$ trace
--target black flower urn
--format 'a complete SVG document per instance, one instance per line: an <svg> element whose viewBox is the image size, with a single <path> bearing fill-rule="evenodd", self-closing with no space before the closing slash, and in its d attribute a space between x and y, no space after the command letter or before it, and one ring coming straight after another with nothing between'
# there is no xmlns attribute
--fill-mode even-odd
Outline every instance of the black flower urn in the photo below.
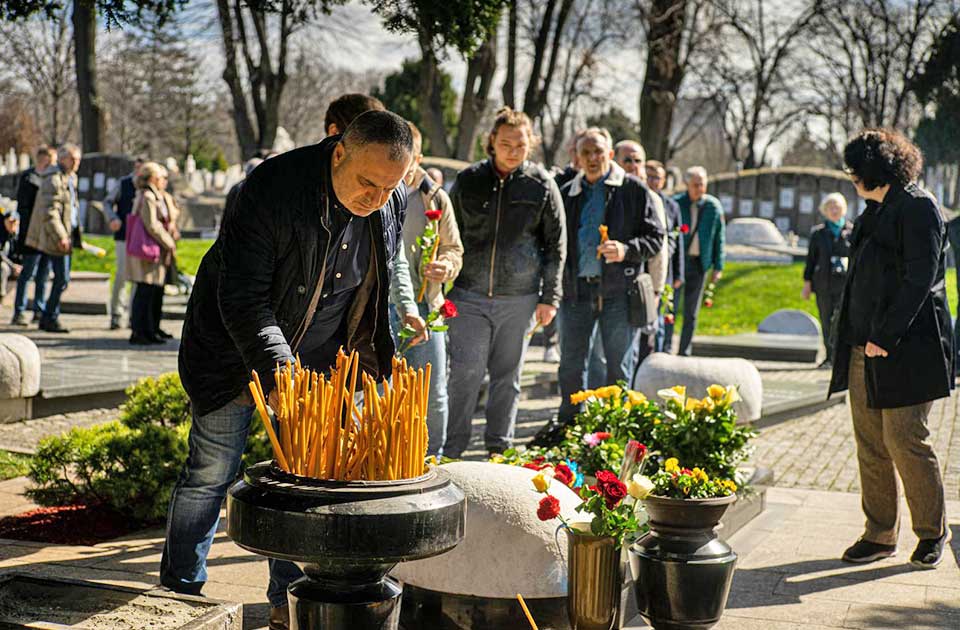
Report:
<svg viewBox="0 0 960 630"><path fill-rule="evenodd" d="M643 619L656 630L706 630L719 622L726 604L737 559L732 549L717 536L719 521L726 510L736 499L736 495L706 499L676 499L650 496L643 500L649 519L650 533L632 545L629 554L639 612Z"/></svg>
<svg viewBox="0 0 960 630"><path fill-rule="evenodd" d="M402 587L386 574L399 562L439 555L455 547L464 538L466 501L463 494L440 468L432 468L420 477L398 481L368 482L327 481L288 474L267 461L248 468L243 478L230 488L227 498L227 534L237 545L259 555L302 563L305 576L289 586L290 630L394 630L398 628Z"/></svg>

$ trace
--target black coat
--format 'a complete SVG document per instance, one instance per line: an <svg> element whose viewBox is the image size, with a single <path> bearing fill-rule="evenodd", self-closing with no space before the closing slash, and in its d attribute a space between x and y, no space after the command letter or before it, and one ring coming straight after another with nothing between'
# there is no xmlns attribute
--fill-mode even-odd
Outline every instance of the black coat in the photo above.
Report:
<svg viewBox="0 0 960 630"><path fill-rule="evenodd" d="M16 193L17 211L20 217L20 228L17 236L14 253L19 257L38 253L35 249L26 245L26 237L41 180L34 167L30 167L20 174Z"/></svg>
<svg viewBox="0 0 960 630"><path fill-rule="evenodd" d="M561 298L561 276L564 260L566 237L562 203L557 185L546 170L531 162L526 162L501 181L490 158L473 164L458 174L450 194L464 249L463 267L454 283L456 287L491 297L540 294L540 303L558 306Z"/></svg>
<svg viewBox="0 0 960 630"><path fill-rule="evenodd" d="M661 250L666 232L656 213L649 190L639 179L626 173L615 163L605 181L605 203L603 223L607 225L609 238L623 243L626 249L624 261L617 263L602 263L601 285L604 296L624 295L628 288L628 280L643 270L646 262ZM562 194L568 229L566 260L563 277L565 298L578 301L577 280L579 274L578 233L584 196L582 192L582 173L563 186Z"/></svg>
<svg viewBox="0 0 960 630"><path fill-rule="evenodd" d="M272 389L274 367L294 358L293 342L305 330L308 307L319 280L329 238L326 226L327 195L331 153L339 137L333 137L314 145L290 151L265 162L246 179L224 220L218 239L203 258L187 308L179 356L179 373L197 414L204 415L228 403L246 389L252 369L256 369L266 390ZM342 344L347 350L358 350L363 369L379 378L390 375L394 346L388 319L388 284L394 255L399 247L407 197L399 189L394 191L386 205L369 217L372 240L371 263L347 315L347 329Z"/></svg>
<svg viewBox="0 0 960 630"><path fill-rule="evenodd" d="M841 274L836 270L832 261L833 257L840 257L847 258L849 265L850 245L850 240L854 225L848 220L840 232L839 237L834 237L833 232L824 224L815 227L811 233L803 277L805 281L811 281L813 293L832 294L841 293L847 273L844 270Z"/></svg>
<svg viewBox="0 0 960 630"><path fill-rule="evenodd" d="M893 186L880 206L872 206L857 220L851 239L851 264L836 323L834 362L829 394L847 389L851 345L849 319L852 301L860 301L855 311L869 314L869 340L889 353L888 357L867 358L865 366L868 406L877 409L910 406L949 396L954 386L955 366L952 323L947 306L944 278L945 270L945 227L935 200L915 185L904 187ZM863 235L865 221L875 222L870 235Z"/></svg>

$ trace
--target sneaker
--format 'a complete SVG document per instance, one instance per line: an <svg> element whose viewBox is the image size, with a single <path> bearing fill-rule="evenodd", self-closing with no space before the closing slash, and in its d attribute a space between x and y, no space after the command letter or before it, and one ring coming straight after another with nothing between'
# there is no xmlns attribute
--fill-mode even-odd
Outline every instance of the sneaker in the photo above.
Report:
<svg viewBox="0 0 960 630"><path fill-rule="evenodd" d="M46 332L55 333L68 333L71 331L62 325L58 320L54 320L56 321L44 323L45 322L40 322L39 329Z"/></svg>
<svg viewBox="0 0 960 630"><path fill-rule="evenodd" d="M556 346L553 345L545 347L544 352L543 361L549 363L560 363L560 356L557 350Z"/></svg>
<svg viewBox="0 0 960 630"><path fill-rule="evenodd" d="M528 444L529 447L538 447L549 448L559 445L565 437L568 425L556 420L552 420L543 427L540 430Z"/></svg>
<svg viewBox="0 0 960 630"><path fill-rule="evenodd" d="M936 539L921 539L918 544L910 559L910 563L917 567L925 569L932 569L938 566L942 562L944 549L949 537L949 529L944 535Z"/></svg>
<svg viewBox="0 0 960 630"><path fill-rule="evenodd" d="M21 312L14 315L11 321L11 325L22 327L29 326L25 313Z"/></svg>
<svg viewBox="0 0 960 630"><path fill-rule="evenodd" d="M863 539L859 539L855 544L850 547L843 553L842 560L846 562L855 563L868 563L896 555L896 545L885 545L872 542Z"/></svg>

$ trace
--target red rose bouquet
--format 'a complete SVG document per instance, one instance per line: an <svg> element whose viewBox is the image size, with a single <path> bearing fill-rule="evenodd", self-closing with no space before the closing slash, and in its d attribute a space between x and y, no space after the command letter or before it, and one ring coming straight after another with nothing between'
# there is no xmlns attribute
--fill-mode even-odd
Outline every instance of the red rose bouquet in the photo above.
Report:
<svg viewBox="0 0 960 630"><path fill-rule="evenodd" d="M445 300L439 308L429 313L425 321L427 330L431 332L443 332L448 330L445 320L456 317L458 313L456 306L451 300ZM397 354L401 355L409 348L412 341L417 335L417 331L408 325L399 331L399 336L401 343L397 350Z"/></svg>

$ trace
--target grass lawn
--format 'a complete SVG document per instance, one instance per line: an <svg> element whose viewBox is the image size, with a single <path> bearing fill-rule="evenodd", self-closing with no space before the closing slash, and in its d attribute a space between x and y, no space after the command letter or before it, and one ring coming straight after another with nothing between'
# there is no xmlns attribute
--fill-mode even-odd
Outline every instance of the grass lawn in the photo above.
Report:
<svg viewBox="0 0 960 630"><path fill-rule="evenodd" d="M84 235L84 240L104 249L108 252L104 258L98 258L83 251L77 252L71 265L74 271L92 271L113 273L115 265L114 240L111 236ZM180 271L193 275L197 272L202 257L212 244L214 240L204 239L185 239L178 242L177 251L177 260Z"/></svg>
<svg viewBox="0 0 960 630"><path fill-rule="evenodd" d="M0 451L0 481L11 479L17 477L26 475L29 469L30 456L4 451Z"/></svg>
<svg viewBox="0 0 960 630"><path fill-rule="evenodd" d="M697 333L708 335L725 335L756 331L758 325L766 316L777 310L787 308L804 310L817 317L815 298L805 302L801 297L803 264L775 265L760 263L732 262L727 264L723 277L716 289L713 308L702 308ZM107 256L101 259L84 252L77 253L73 265L74 270L102 271L112 273L115 263L113 239L108 236L87 236L90 242L107 250ZM201 259L214 241L191 239L178 242L178 263L182 271L195 275ZM955 272L951 269L947 273L947 287L950 306L957 304ZM677 317L676 334L681 330L682 318Z"/></svg>

